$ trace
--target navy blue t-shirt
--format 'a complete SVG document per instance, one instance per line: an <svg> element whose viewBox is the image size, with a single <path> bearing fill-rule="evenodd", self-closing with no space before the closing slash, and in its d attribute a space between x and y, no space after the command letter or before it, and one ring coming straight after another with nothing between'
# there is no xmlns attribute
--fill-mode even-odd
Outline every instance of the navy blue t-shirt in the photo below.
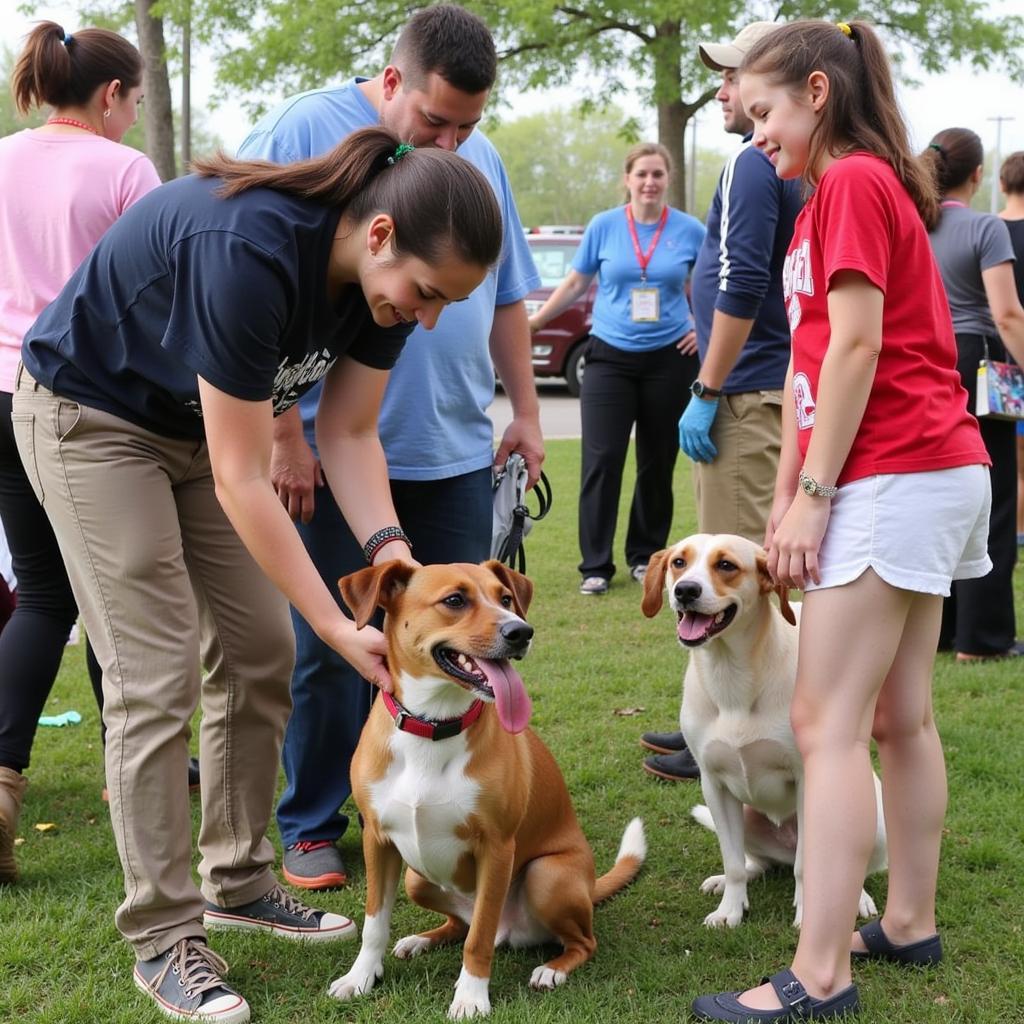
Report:
<svg viewBox="0 0 1024 1024"><path fill-rule="evenodd" d="M203 438L197 377L240 400L272 400L275 415L293 405L343 354L380 370L392 368L413 326L377 327L358 285L345 288L332 304L327 289L328 260L340 213L336 208L261 187L227 199L214 194L222 180L190 176L175 180L149 193L116 221L26 335L21 356L29 372L54 393L113 414L166 437Z"/></svg>
<svg viewBox="0 0 1024 1024"><path fill-rule="evenodd" d="M746 138L742 147L730 158L722 174L707 217L707 234L692 273L691 293L700 359L706 358L715 309L735 317L754 320L748 340L722 388L725 394L782 389L790 356L790 330L783 299L782 272L796 217L803 205L799 181L780 181L767 157Z"/></svg>

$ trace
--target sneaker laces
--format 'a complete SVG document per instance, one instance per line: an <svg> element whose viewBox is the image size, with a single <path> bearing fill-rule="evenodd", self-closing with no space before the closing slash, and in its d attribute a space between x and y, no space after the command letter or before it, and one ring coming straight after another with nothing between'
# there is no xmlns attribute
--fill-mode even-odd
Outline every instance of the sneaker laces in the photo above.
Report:
<svg viewBox="0 0 1024 1024"><path fill-rule="evenodd" d="M150 989L158 992L169 970L178 975L187 997L191 998L224 985L222 975L227 974L229 968L227 962L206 945L185 937L174 946L163 968L150 984Z"/></svg>
<svg viewBox="0 0 1024 1024"><path fill-rule="evenodd" d="M307 853L333 845L331 841L327 840L322 840L318 841L300 841L288 847L289 850L296 850L302 853Z"/></svg>
<svg viewBox="0 0 1024 1024"><path fill-rule="evenodd" d="M315 921L316 909L308 906L277 884L272 890L265 895L263 899L280 907L286 912L309 921Z"/></svg>

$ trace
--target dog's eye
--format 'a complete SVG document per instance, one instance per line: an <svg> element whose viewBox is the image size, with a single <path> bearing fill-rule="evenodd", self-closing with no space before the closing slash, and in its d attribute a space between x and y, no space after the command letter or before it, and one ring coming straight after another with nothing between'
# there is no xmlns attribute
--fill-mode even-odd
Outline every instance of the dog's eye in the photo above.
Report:
<svg viewBox="0 0 1024 1024"><path fill-rule="evenodd" d="M726 559L721 559L717 564L717 568L721 571L726 572L730 572L737 571L738 567L733 563Z"/></svg>
<svg viewBox="0 0 1024 1024"><path fill-rule="evenodd" d="M459 593L454 593L443 599L442 603L446 606L453 609L460 609L466 606L466 601L463 595Z"/></svg>
<svg viewBox="0 0 1024 1024"><path fill-rule="evenodd" d="M686 563L685 559L681 557L676 557L678 558L673 559L672 564L673 568L681 569L686 567Z"/></svg>
<svg viewBox="0 0 1024 1024"><path fill-rule="evenodd" d="M506 608L511 608L513 605L513 598L507 594L503 594L500 599L501 605Z"/></svg>

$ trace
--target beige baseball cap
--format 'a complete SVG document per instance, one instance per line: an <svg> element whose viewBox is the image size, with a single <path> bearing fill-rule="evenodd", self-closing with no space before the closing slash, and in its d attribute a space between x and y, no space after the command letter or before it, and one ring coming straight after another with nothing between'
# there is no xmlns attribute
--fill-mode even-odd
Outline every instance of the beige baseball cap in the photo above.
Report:
<svg viewBox="0 0 1024 1024"><path fill-rule="evenodd" d="M707 67L717 71L733 70L739 67L747 53L763 37L780 26L778 22L757 21L750 24L743 28L731 43L702 43L698 46L700 58Z"/></svg>

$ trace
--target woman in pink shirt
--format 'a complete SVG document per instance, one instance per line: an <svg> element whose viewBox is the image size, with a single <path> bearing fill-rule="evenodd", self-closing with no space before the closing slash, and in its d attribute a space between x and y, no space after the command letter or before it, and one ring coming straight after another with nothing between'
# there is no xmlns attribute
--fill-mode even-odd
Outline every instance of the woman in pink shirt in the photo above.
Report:
<svg viewBox="0 0 1024 1024"><path fill-rule="evenodd" d="M142 96L142 59L135 47L114 32L89 28L72 35L54 22L42 21L31 31L12 75L12 93L20 113L45 104L54 110L45 125L0 139L0 359L0 517L10 545L17 581L17 608L0 636L0 883L16 879L13 845L37 721L54 682L77 610L54 533L25 473L12 433L11 404L23 336L109 226L135 201L161 183L151 162L141 153L119 142L135 121Z"/></svg>

